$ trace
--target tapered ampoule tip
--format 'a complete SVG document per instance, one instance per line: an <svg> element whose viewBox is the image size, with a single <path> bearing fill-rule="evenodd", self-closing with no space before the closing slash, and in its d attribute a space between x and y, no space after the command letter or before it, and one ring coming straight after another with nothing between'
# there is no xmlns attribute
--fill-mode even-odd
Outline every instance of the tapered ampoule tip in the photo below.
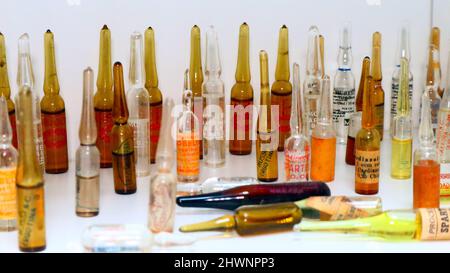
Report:
<svg viewBox="0 0 450 273"><path fill-rule="evenodd" d="M147 29L147 30L151 30L152 32L153 29L150 25Z"/></svg>
<svg viewBox="0 0 450 273"><path fill-rule="evenodd" d="M283 29L287 29L287 27L284 23L281 28Z"/></svg>
<svg viewBox="0 0 450 273"><path fill-rule="evenodd" d="M381 45L381 33L377 31L373 33L373 46L376 47L380 47Z"/></svg>
<svg viewBox="0 0 450 273"><path fill-rule="evenodd" d="M122 65L120 61L116 61L114 64L114 67L121 67Z"/></svg>
<svg viewBox="0 0 450 273"><path fill-rule="evenodd" d="M3 36L2 32L0 32L0 36Z"/></svg>
<svg viewBox="0 0 450 273"><path fill-rule="evenodd" d="M102 30L108 30L108 27L105 23L102 28Z"/></svg>
<svg viewBox="0 0 450 273"><path fill-rule="evenodd" d="M85 70L84 68L84 72L87 73L92 73L93 71L91 67L89 65Z"/></svg>
<svg viewBox="0 0 450 273"><path fill-rule="evenodd" d="M46 33L52 33L50 29L48 29L47 28Z"/></svg>

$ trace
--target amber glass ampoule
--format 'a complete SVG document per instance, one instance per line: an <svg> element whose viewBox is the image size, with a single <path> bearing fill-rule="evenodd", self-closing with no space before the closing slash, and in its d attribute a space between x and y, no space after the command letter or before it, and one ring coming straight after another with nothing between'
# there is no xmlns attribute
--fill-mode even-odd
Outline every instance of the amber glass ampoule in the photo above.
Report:
<svg viewBox="0 0 450 273"><path fill-rule="evenodd" d="M249 51L249 27L247 23L243 23L240 27L239 34L239 42L237 66L235 76L236 83L233 86L231 90L231 97L230 134L229 149L231 154L238 155L246 155L251 153L252 149L252 136L253 102L253 89L250 82L251 78L250 70Z"/></svg>
<svg viewBox="0 0 450 273"><path fill-rule="evenodd" d="M437 51L437 55L439 56L440 46L440 31L439 27L432 27L430 35L430 43L428 55L428 60L426 80L426 86L432 86L436 85L439 96L442 97L444 90L440 82L441 76L441 71L440 60L433 58L433 51ZM435 77L435 69L437 69L439 78Z"/></svg>
<svg viewBox="0 0 450 273"><path fill-rule="evenodd" d="M324 79L322 79L320 84L322 88L321 93L320 102L321 104L317 122L312 134L311 141L311 172L310 176L311 180L326 182L330 182L334 180L335 172L336 146L336 135L332 121L332 116L330 92L330 80L329 76L325 75Z"/></svg>
<svg viewBox="0 0 450 273"><path fill-rule="evenodd" d="M278 106L278 116L272 117L278 122L278 131L279 137L278 151L283 151L285 140L290 136L290 123L292 92L292 85L289 81L290 77L289 56L288 28L284 24L280 29L279 34L279 38L277 62L275 74L275 81L272 86L271 91L271 104L274 106Z"/></svg>
<svg viewBox="0 0 450 273"><path fill-rule="evenodd" d="M7 103L10 122L12 130L12 145L16 148L18 148L17 136L16 121L16 115L14 102L10 99L11 91L9 81L7 66L6 51L4 34L0 33L0 96L5 97Z"/></svg>
<svg viewBox="0 0 450 273"><path fill-rule="evenodd" d="M111 131L113 126L113 101L114 97L113 92L113 83L111 57L111 35L110 31L106 25L104 25L100 32L100 42L98 74L96 83L97 91L94 96L94 104L96 123L98 134L96 145L100 152L101 158L100 164L101 168L108 168L112 167Z"/></svg>
<svg viewBox="0 0 450 273"><path fill-rule="evenodd" d="M322 79L325 75L325 71L324 54L324 44L325 42L324 37L321 33L319 36L319 43L321 58L321 69L322 67L321 74Z"/></svg>
<svg viewBox="0 0 450 273"><path fill-rule="evenodd" d="M375 127L373 105L372 99L374 94L374 83L372 77L368 76L365 81L363 106L362 117L362 127L356 135L355 148L355 193L369 195L378 193L379 183L380 161L380 137L378 131Z"/></svg>
<svg viewBox="0 0 450 273"><path fill-rule="evenodd" d="M351 165L355 165L355 139L357 134L361 128L361 124L363 105L363 98L366 78L370 73L370 58L366 56L363 60L362 67L361 76L358 90L355 103L355 108L356 112L351 115L350 119L350 123L348 129L347 143L346 150L346 155L345 160L347 164Z"/></svg>
<svg viewBox="0 0 450 273"><path fill-rule="evenodd" d="M66 121L65 106L63 98L59 94L60 88L57 75L55 59L55 55L53 33L48 29L44 35L45 64L44 87L44 95L41 101L41 112L45 154L45 169L47 173L57 174L66 172L68 168L67 132L66 127Z"/></svg>
<svg viewBox="0 0 450 273"><path fill-rule="evenodd" d="M190 89L193 94L193 108L192 110L197 117L199 124L199 128L200 132L203 132L203 99L202 95L203 75L201 55L200 28L196 25L194 25L191 30L191 46L189 74L190 85ZM201 160L203 157L203 151L202 134L200 134L199 147L200 151L199 155Z"/></svg>
<svg viewBox="0 0 450 273"><path fill-rule="evenodd" d="M114 125L111 132L112 148L112 161L114 177L115 192L119 194L131 194L136 192L136 175L134 155L133 128L128 123L128 118L129 114L125 96L123 76L123 68L121 62L116 62L113 69L114 77L114 104L113 111Z"/></svg>
<svg viewBox="0 0 450 273"><path fill-rule="evenodd" d="M382 78L381 55L381 34L382 33L378 32L373 33L372 48L372 60L371 75L373 79L374 83L374 87L373 100L375 115L374 117L375 127L378 130L381 140L383 139L384 123L384 106L385 96L384 91L382 87Z"/></svg>
<svg viewBox="0 0 450 273"><path fill-rule="evenodd" d="M26 252L32 252L41 251L46 248L45 215L44 192L44 181L40 166L37 159L33 118L33 101L34 97L29 86L25 85L20 88L18 97L19 103L18 115L19 121L19 160L16 177L18 212L19 240L19 250Z"/></svg>
<svg viewBox="0 0 450 273"><path fill-rule="evenodd" d="M162 117L163 99L162 93L158 86L158 78L155 51L155 43L154 30L150 27L144 32L144 55L145 77L145 88L148 90L150 106L149 105L150 116L149 134L150 140L150 159L151 163L155 163L156 153L160 133Z"/></svg>
<svg viewBox="0 0 450 273"><path fill-rule="evenodd" d="M278 155L277 151L278 145L277 132L277 128L273 128L271 108L271 97L269 89L268 62L268 54L264 51L260 51L259 58L260 56L260 70L261 84L260 107L257 125L256 155L257 171L257 179L264 182L272 182L278 180Z"/></svg>

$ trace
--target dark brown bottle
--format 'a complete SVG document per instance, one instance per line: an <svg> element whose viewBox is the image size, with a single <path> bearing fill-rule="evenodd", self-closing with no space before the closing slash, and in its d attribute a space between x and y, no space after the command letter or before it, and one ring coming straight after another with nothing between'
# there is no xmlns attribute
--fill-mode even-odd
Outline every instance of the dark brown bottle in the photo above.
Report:
<svg viewBox="0 0 450 273"><path fill-rule="evenodd" d="M55 59L55 55L53 33L48 29L44 35L45 63L44 90L44 96L41 101L41 113L43 134L45 157L45 171L52 174L63 173L68 170L68 160L67 137L66 123L65 106L63 98L59 94L60 88L57 75Z"/></svg>
<svg viewBox="0 0 450 273"><path fill-rule="evenodd" d="M130 194L135 193L137 189L136 182L136 176L134 154L133 131L132 127L128 123L128 118L129 114L126 102L123 77L123 68L121 62L116 62L113 69L114 77L114 98L113 115L114 123L111 134L112 142L112 161L114 177L115 192L119 194Z"/></svg>

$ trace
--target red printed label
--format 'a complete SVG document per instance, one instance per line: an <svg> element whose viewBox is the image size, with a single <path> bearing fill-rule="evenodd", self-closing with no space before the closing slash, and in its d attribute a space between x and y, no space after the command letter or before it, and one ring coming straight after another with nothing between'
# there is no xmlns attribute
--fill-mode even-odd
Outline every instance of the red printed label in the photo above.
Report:
<svg viewBox="0 0 450 273"><path fill-rule="evenodd" d="M108 166L112 161L111 134L112 126L113 128L113 123L112 110L103 110L95 109L95 113L96 123L98 134L96 144L100 152L101 160L101 164L107 164L102 166Z"/></svg>
<svg viewBox="0 0 450 273"><path fill-rule="evenodd" d="M278 121L279 129L279 133L289 134L290 132L290 125L291 103L291 95L287 96L283 96L273 95L272 94L271 99L272 106L277 105L278 105L278 113L274 112L273 111L274 116L273 116L275 121Z"/></svg>
<svg viewBox="0 0 450 273"><path fill-rule="evenodd" d="M253 100L247 100L243 101L231 100L231 117L233 117L233 123L234 133L232 136L234 140L250 140L250 131L252 119L253 109Z"/></svg>
<svg viewBox="0 0 450 273"><path fill-rule="evenodd" d="M309 172L309 147L305 147L307 148L303 151L295 151L285 150L285 172L287 181L307 181Z"/></svg>
<svg viewBox="0 0 450 273"><path fill-rule="evenodd" d="M67 148L66 119L65 112L53 114L54 113L42 113L41 118L42 116L43 133L44 145L46 149L54 149Z"/></svg>
<svg viewBox="0 0 450 273"><path fill-rule="evenodd" d="M156 147L159 139L159 135L161 126L162 112L162 104L157 104L159 105L152 105L150 108L150 143L153 147L154 145L154 149L156 152Z"/></svg>

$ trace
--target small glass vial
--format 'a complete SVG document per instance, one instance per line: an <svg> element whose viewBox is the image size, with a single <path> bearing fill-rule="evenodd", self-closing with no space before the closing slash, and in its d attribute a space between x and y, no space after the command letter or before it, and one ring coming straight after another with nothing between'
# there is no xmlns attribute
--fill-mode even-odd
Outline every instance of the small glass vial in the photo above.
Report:
<svg viewBox="0 0 450 273"><path fill-rule="evenodd" d="M305 181L309 180L309 172L310 144L308 138L302 134L302 115L301 102L300 79L299 65L294 62L293 69L293 87L290 120L290 137L286 139L284 146L285 162L285 178L287 182L294 181Z"/></svg>
<svg viewBox="0 0 450 273"><path fill-rule="evenodd" d="M142 35L135 31L131 36L130 59L130 64L129 77L130 87L127 92L127 100L129 112L129 118L128 122L133 129L135 158L136 173L137 177L148 176L150 169L149 146L149 96L147 91L144 86L144 71L142 50L143 46L142 39Z"/></svg>
<svg viewBox="0 0 450 273"><path fill-rule="evenodd" d="M177 185L176 177L172 174L172 170L174 161L174 155L173 140L171 132L173 122L172 111L174 104L172 98L167 98L164 103L163 110L161 138L158 144L156 155L157 172L150 182L150 201L148 223L148 227L153 233L168 232L173 232L176 206L175 199L176 199Z"/></svg>
<svg viewBox="0 0 450 273"><path fill-rule="evenodd" d="M80 146L77 150L76 155L76 178L77 182L76 189L76 215L82 217L90 217L98 215L99 211L100 179L99 181L100 157L100 153L96 145L97 134L97 130L95 118L93 99L93 84L94 74L92 69L89 67L83 71L83 77L84 81L82 114L80 122L79 133Z"/></svg>
<svg viewBox="0 0 450 273"><path fill-rule="evenodd" d="M352 60L351 37L351 25L346 22L341 32L338 60L338 68L335 75L333 91L333 119L337 135L337 142L340 144L345 144L347 139L348 127L351 114L355 111L355 79L352 70Z"/></svg>
<svg viewBox="0 0 450 273"><path fill-rule="evenodd" d="M11 125L9 119L7 101L3 95L0 99L0 231L13 231L17 229L17 205L16 201L17 197L16 190L16 175L18 155L17 150L13 147L12 142L13 137Z"/></svg>
<svg viewBox="0 0 450 273"><path fill-rule="evenodd" d="M199 153L200 151L199 146L199 123L197 118L192 111L192 107L193 95L191 90L185 90L183 96L183 111L177 122L177 142L176 146L177 154L177 174L179 182L197 182L199 178L200 168ZM189 70L186 70L185 75L185 81L189 79Z"/></svg>
<svg viewBox="0 0 450 273"><path fill-rule="evenodd" d="M222 167L225 163L225 107L224 84L220 77L221 73L221 66L218 43L217 34L212 25L207 32L206 37L206 76L207 78L203 85L203 147L204 161L207 166L214 167Z"/></svg>

